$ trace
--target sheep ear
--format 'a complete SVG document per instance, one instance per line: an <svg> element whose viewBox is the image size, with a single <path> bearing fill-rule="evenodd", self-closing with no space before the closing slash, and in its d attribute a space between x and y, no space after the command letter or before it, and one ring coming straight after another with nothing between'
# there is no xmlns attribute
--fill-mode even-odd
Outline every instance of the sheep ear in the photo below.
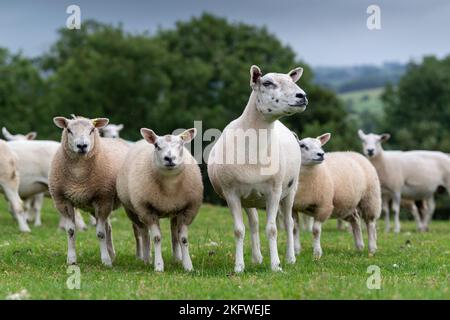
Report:
<svg viewBox="0 0 450 320"><path fill-rule="evenodd" d="M62 129L67 128L68 123L68 119L67 119L64 117L55 117L53 120L56 126Z"/></svg>
<svg viewBox="0 0 450 320"><path fill-rule="evenodd" d="M119 124L118 126L117 124L117 130L120 131L124 128L124 125L123 124Z"/></svg>
<svg viewBox="0 0 450 320"><path fill-rule="evenodd" d="M293 82L297 82L301 77L303 73L303 68L299 67L297 67L289 72L288 74L291 78Z"/></svg>
<svg viewBox="0 0 450 320"><path fill-rule="evenodd" d="M326 144L330 139L331 138L331 134L330 133L326 133L316 138L321 142L321 144L322 146Z"/></svg>
<svg viewBox="0 0 450 320"><path fill-rule="evenodd" d="M253 88L258 82L262 75L262 73L259 67L255 65L252 65L250 69L250 86Z"/></svg>
<svg viewBox="0 0 450 320"><path fill-rule="evenodd" d="M380 140L381 142L385 142L389 140L391 136L390 134L386 133L385 133L380 136Z"/></svg>
<svg viewBox="0 0 450 320"><path fill-rule="evenodd" d="M358 134L360 138L360 139L364 139L366 135L365 134L361 129L358 130Z"/></svg>
<svg viewBox="0 0 450 320"><path fill-rule="evenodd" d="M181 133L179 136L184 142L184 143L188 143L194 139L197 133L197 132L196 128L191 128Z"/></svg>
<svg viewBox="0 0 450 320"><path fill-rule="evenodd" d="M14 138L13 137L11 133L5 128L7 127L3 127L2 129L2 133L6 140L10 140Z"/></svg>
<svg viewBox="0 0 450 320"><path fill-rule="evenodd" d="M94 126L94 127L99 129L103 128L107 126L109 122L109 119L105 118L95 118L97 119L92 119L92 123Z"/></svg>
<svg viewBox="0 0 450 320"><path fill-rule="evenodd" d="M141 134L146 141L151 144L155 144L158 137L153 130L145 128L143 128L140 130Z"/></svg>
<svg viewBox="0 0 450 320"><path fill-rule="evenodd" d="M27 140L33 140L37 137L37 133L35 132L31 132L29 133L25 136Z"/></svg>

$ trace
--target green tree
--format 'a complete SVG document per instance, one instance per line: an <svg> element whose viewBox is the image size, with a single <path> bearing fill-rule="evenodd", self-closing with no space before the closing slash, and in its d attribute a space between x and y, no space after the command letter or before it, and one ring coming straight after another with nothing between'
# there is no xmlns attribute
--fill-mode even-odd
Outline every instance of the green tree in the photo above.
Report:
<svg viewBox="0 0 450 320"><path fill-rule="evenodd" d="M38 71L31 60L24 57L20 54L12 54L6 49L0 47L0 123L4 126L22 132L26 132L37 129L39 124L35 115L39 110L38 101L44 93L44 83Z"/></svg>
<svg viewBox="0 0 450 320"><path fill-rule="evenodd" d="M450 111L450 56L440 60L434 57L426 57L421 64L411 63L406 74L402 77L397 88L387 87L383 99L386 117L384 123L383 130L388 131L392 134L392 143L395 147L403 149L420 149L439 150L450 152Z"/></svg>

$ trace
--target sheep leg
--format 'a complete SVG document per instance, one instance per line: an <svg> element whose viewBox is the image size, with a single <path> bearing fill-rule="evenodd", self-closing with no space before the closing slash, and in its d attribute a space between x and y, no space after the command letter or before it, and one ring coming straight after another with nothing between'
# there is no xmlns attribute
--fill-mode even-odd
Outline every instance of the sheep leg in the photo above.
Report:
<svg viewBox="0 0 450 320"><path fill-rule="evenodd" d="M111 259L113 261L115 260L116 254L113 242L112 231L112 227L109 217L106 221L105 225L106 227L106 239L108 252Z"/></svg>
<svg viewBox="0 0 450 320"><path fill-rule="evenodd" d="M137 225L133 223L132 225L133 231L135 237L136 247L136 258L142 260L144 260L142 246L142 239L141 234Z"/></svg>
<svg viewBox="0 0 450 320"><path fill-rule="evenodd" d="M399 233L401 229L400 222L400 216L399 218L400 212L401 193L396 193L393 198L392 201L392 209L394 212L394 231L395 233Z"/></svg>
<svg viewBox="0 0 450 320"><path fill-rule="evenodd" d="M359 251L363 250L364 247L364 243L362 237L362 233L360 221L360 218L358 214L357 210L355 210L350 219L350 221L352 228L355 244L356 249Z"/></svg>
<svg viewBox="0 0 450 320"><path fill-rule="evenodd" d="M382 202L382 209L385 215L385 232L390 232L390 214L389 203L389 199L383 197Z"/></svg>
<svg viewBox="0 0 450 320"><path fill-rule="evenodd" d="M54 200L55 206L61 215L60 223L62 222L66 231L67 235L68 242L67 261L67 265L74 265L77 263L76 246L76 236L75 215L74 208L71 203L59 200L55 196Z"/></svg>
<svg viewBox="0 0 450 320"><path fill-rule="evenodd" d="M304 214L302 214L300 215L301 219L303 228L303 230L310 232L312 232L314 220L313 218Z"/></svg>
<svg viewBox="0 0 450 320"><path fill-rule="evenodd" d="M154 244L155 255L154 258L154 270L157 272L163 272L164 270L164 264L162 256L162 245L161 243L162 239L158 217L154 216L149 218L149 224L151 236L153 240ZM144 246L144 250L146 249ZM145 256L145 251L144 254Z"/></svg>
<svg viewBox="0 0 450 320"><path fill-rule="evenodd" d="M181 248L182 256L182 264L185 270L188 271L192 271L193 267L189 252L188 233L188 227L183 220L183 218L178 219L179 231L179 239Z"/></svg>
<svg viewBox="0 0 450 320"><path fill-rule="evenodd" d="M368 235L368 245L369 255L374 255L377 250L377 237L376 224L376 220L367 220L366 223Z"/></svg>
<svg viewBox="0 0 450 320"><path fill-rule="evenodd" d="M31 231L27 223L26 218L25 212L23 210L23 204L21 199L18 193L18 188L13 189L10 185L2 184L5 196L8 201L10 205L11 211L13 215L17 221L19 226L19 230L22 232L29 232Z"/></svg>
<svg viewBox="0 0 450 320"><path fill-rule="evenodd" d="M78 230L82 231L86 231L88 228L84 221L83 217L78 209L75 209L75 222L77 229Z"/></svg>
<svg viewBox="0 0 450 320"><path fill-rule="evenodd" d="M170 221L171 230L172 244L172 254L175 261L182 261L182 257L181 246L179 240L179 233L178 226L177 217L172 217Z"/></svg>
<svg viewBox="0 0 450 320"><path fill-rule="evenodd" d="M245 208L248 218L251 235L252 255L252 262L256 264L261 264L263 260L263 258L261 252L260 244L259 229L259 224L258 213L256 209L254 208Z"/></svg>
<svg viewBox="0 0 450 320"><path fill-rule="evenodd" d="M293 265L296 261L296 258L294 248L294 243L293 232L294 224L292 216L292 210L294 201L295 193L291 191L280 203L280 211L283 213L285 229L287 234L286 258L286 262Z"/></svg>
<svg viewBox="0 0 450 320"><path fill-rule="evenodd" d="M41 210L43 205L44 197L44 193L41 193L36 195L31 199L31 203L29 211L34 218L34 226L38 227L42 225L41 218Z"/></svg>
<svg viewBox="0 0 450 320"><path fill-rule="evenodd" d="M106 226L108 218L112 210L112 202L104 200L94 204L96 218L97 218L96 232L100 247L101 260L104 265L110 267L112 266L112 258L108 252L107 235L107 228Z"/></svg>
<svg viewBox="0 0 450 320"><path fill-rule="evenodd" d="M145 264L152 264L151 243L149 232L148 228L145 226L139 229L138 229L140 233L140 236L142 240L142 255L144 263Z"/></svg>
<svg viewBox="0 0 450 320"><path fill-rule="evenodd" d="M428 227L430 222L431 222L436 206L435 201L433 196L425 200L424 208L424 212L423 225L424 231L428 231Z"/></svg>
<svg viewBox="0 0 450 320"><path fill-rule="evenodd" d="M419 213L418 207L413 203L409 208L412 215L416 223L416 227L417 231L424 231L424 227L422 223L422 220Z"/></svg>
<svg viewBox="0 0 450 320"><path fill-rule="evenodd" d="M230 194L225 196L227 203L233 217L234 225L234 231L236 248L235 259L235 272L239 273L243 272L245 268L244 257L244 248L245 226L243 220L241 202L239 198L235 195Z"/></svg>
<svg viewBox="0 0 450 320"><path fill-rule="evenodd" d="M276 218L279 207L281 195L281 187L278 187L271 192L267 195L266 204L267 217L266 232L267 237L269 241L269 248L271 261L271 265L272 271L282 271L279 258L277 244L277 233ZM293 241L293 228L291 225L289 230L287 230L288 234L288 238L290 237ZM292 218L289 212L282 212L287 215L288 215Z"/></svg>
<svg viewBox="0 0 450 320"><path fill-rule="evenodd" d="M27 222L32 222L35 220L35 216L31 210L32 202L32 198L28 198L23 200L23 209L24 211L26 216Z"/></svg>
<svg viewBox="0 0 450 320"><path fill-rule="evenodd" d="M314 259L318 260L321 258L322 254L321 242L321 238L322 222L318 220L314 220L312 231L313 235L313 253Z"/></svg>
<svg viewBox="0 0 450 320"><path fill-rule="evenodd" d="M301 251L300 232L300 228L299 215L300 213L293 210L292 213L294 224L293 232L294 240L294 250L296 255L299 255Z"/></svg>

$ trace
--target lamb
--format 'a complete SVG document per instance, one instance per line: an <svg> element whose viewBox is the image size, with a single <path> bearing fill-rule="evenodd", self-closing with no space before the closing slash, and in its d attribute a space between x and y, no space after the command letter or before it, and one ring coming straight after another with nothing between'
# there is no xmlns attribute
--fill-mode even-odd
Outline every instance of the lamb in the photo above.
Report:
<svg viewBox="0 0 450 320"><path fill-rule="evenodd" d="M367 225L369 254L374 255L377 249L376 222L381 213L381 194L380 185L376 170L366 158L356 152L334 152L325 154L322 148L329 140L331 135L327 133L315 138L306 138L299 141L302 155L302 165L299 180L299 187L296 195L292 212L294 219L295 253L299 254L301 249L298 218L300 212L314 217L313 230L313 250L314 258L319 259L322 255L322 250L320 242L322 223L331 217L337 218L350 222L357 250L362 250L364 246L361 230L360 219L361 217Z"/></svg>
<svg viewBox="0 0 450 320"><path fill-rule="evenodd" d="M3 135L7 141L26 140L33 140L36 138L37 134L36 132L29 132L28 134L24 135L20 134L16 134L14 135L9 132L6 127L3 127L2 129L2 133Z"/></svg>
<svg viewBox="0 0 450 320"><path fill-rule="evenodd" d="M23 208L23 204L18 192L19 190L20 177L17 168L17 157L4 140L0 140L0 187L9 203L11 212L14 218L18 223L20 232L30 232L30 229L27 223L26 218Z"/></svg>
<svg viewBox="0 0 450 320"><path fill-rule="evenodd" d="M9 139L8 145L17 156L17 168L20 176L19 193L20 197L24 200L24 207L28 221L34 221L34 226L41 226L41 211L45 194L48 193L48 177L51 162L59 147L60 143L52 141L35 141L36 133L32 132L25 135L18 134L14 135L10 134L6 128L3 128L3 135ZM76 210L76 225L79 230L83 230L88 229L82 217L78 210ZM64 228L64 219L61 218L59 226Z"/></svg>
<svg viewBox="0 0 450 320"><path fill-rule="evenodd" d="M279 207L285 214L285 226L287 233L286 263L296 262L293 245L293 224L291 211L296 191L301 161L301 156L297 141L291 131L278 120L282 117L305 111L308 102L305 92L295 84L300 78L303 72L302 68L295 68L287 74L269 73L263 76L259 67L253 65L250 70L250 85L252 92L243 114L227 126L211 150L208 161L208 172L209 178L217 194L226 200L234 221L234 230L236 243L235 272L243 272L245 268L243 251L245 231L241 209L244 207L249 219L252 244L252 259L254 263L262 263L259 239L258 216L256 208L266 208L267 212L266 232L269 242L272 271L282 271L278 254L276 217Z"/></svg>
<svg viewBox="0 0 450 320"><path fill-rule="evenodd" d="M112 138L116 139L120 138L120 132L123 128L124 127L123 124L116 125L114 124L108 124L108 125L100 130L100 133L102 137L108 138Z"/></svg>
<svg viewBox="0 0 450 320"><path fill-rule="evenodd" d="M159 218L170 218L172 241L172 252L175 259L182 262L183 267L187 272L193 270L188 244L188 227L196 217L203 198L203 185L199 167L190 153L184 146L196 136L196 129L194 128L185 131L179 135L172 135L158 136L151 129L142 128L141 133L145 140L138 141L131 149L117 179L117 190L119 198L133 224L136 242L136 255L146 263L150 261L150 246L149 229L155 246L154 265L155 271L160 272L164 271L164 264L161 251L161 244L162 238L159 223Z"/></svg>
<svg viewBox="0 0 450 320"><path fill-rule="evenodd" d="M358 133L362 141L364 153L375 167L378 173L381 185L383 200L383 211L385 212L386 226L386 231L390 231L389 216L389 203L394 213L394 232L400 232L399 210L402 197L411 200L422 200L427 204L423 207L426 209L425 219L420 221L418 216L413 211L419 230L427 230L430 219L434 210L434 194L438 189L444 187L450 194L450 158L445 154L441 152L431 151L383 151L382 143L390 139L390 135L385 133L381 135L373 134L366 134L360 129Z"/></svg>
<svg viewBox="0 0 450 320"><path fill-rule="evenodd" d="M100 244L101 260L104 265L111 266L115 256L115 252L112 237L112 229L109 219L111 212L120 206L116 190L116 180L118 172L124 162L128 148L127 144L117 139L101 138L97 129L105 127L109 120L105 118L90 119L79 117L71 120L63 117L54 117L54 123L63 130L61 144L52 162L49 177L49 189L56 208L66 220L66 230L68 237L68 245L67 264L76 264L77 260L75 245L76 230L75 225L75 213L74 208L79 208L91 213L97 219L96 232Z"/></svg>

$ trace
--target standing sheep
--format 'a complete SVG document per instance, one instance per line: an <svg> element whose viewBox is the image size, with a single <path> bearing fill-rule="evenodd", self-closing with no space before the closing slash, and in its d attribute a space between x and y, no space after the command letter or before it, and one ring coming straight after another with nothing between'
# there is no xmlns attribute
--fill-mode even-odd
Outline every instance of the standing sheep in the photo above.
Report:
<svg viewBox="0 0 450 320"><path fill-rule="evenodd" d="M367 156L376 169L380 180L382 192L383 202L382 208L385 213L386 225L386 231L390 230L389 217L389 203L394 211L394 221L395 223L394 232L400 232L400 218L399 220L400 206L402 197L409 200L418 200L425 201L427 212L425 215L425 220L421 222L417 214L413 211L419 230L426 230L428 227L428 223L434 209L434 194L439 188L444 187L450 193L450 158L445 154L441 152L427 151L383 151L382 143L390 138L390 134L375 135L377 134L366 134L360 129L358 133L362 142L364 154Z"/></svg>
<svg viewBox="0 0 450 320"><path fill-rule="evenodd" d="M334 152L325 154L322 148L332 136L328 133L315 138L306 138L299 141L302 152L302 164L299 181L299 186L293 206L295 245L296 254L299 254L301 249L299 234L299 211L314 217L313 230L313 255L318 260L322 254L320 240L322 223L331 217L337 218L350 222L355 241L355 245L358 250L362 250L364 246L361 230L360 217L364 220L367 226L369 254L374 254L377 248L376 241L376 221L379 217L381 212L381 196L380 185L376 171L369 161L360 154L353 152Z"/></svg>
<svg viewBox="0 0 450 320"><path fill-rule="evenodd" d="M291 264L296 262L293 244L293 224L291 212L296 191L301 161L301 156L297 141L291 131L278 120L284 116L288 116L305 111L308 102L305 92L296 84L303 72L302 68L295 68L287 74L269 73L263 76L257 65L250 68L250 84L252 92L242 115L227 126L211 150L208 161L208 175L217 194L226 200L234 221L234 231L236 243L235 272L243 272L245 268L244 259L244 246L245 228L242 215L242 206L246 210L249 220L252 244L252 260L256 263L262 263L259 239L258 214L255 208L265 208L267 212L266 232L269 243L272 271L281 271L277 245L277 231L276 220L278 208L285 213L285 226L287 234L286 262Z"/></svg>
<svg viewBox="0 0 450 320"><path fill-rule="evenodd" d="M20 178L17 168L17 157L4 140L0 140L0 189L4 194L9 203L11 212L14 218L18 222L20 231L25 232L30 232L30 229L27 223L22 201L18 193L19 188Z"/></svg>
<svg viewBox="0 0 450 320"><path fill-rule="evenodd" d="M14 135L9 132L6 127L3 127L2 129L2 133L6 140L8 141L27 140L33 140L36 138L37 134L36 132L29 132L28 134L24 135L20 134L16 134Z"/></svg>
<svg viewBox="0 0 450 320"><path fill-rule="evenodd" d="M141 133L145 140L137 142L131 149L117 179L117 190L119 198L132 222L136 240L136 255L149 264L150 256L150 246L149 229L155 246L154 265L155 271L163 272L164 268L161 249L162 238L158 219L165 218L170 218L172 241L172 253L176 260L181 261L185 270L189 272L193 269L188 246L188 227L192 222L197 214L203 198L203 186L200 170L195 160L184 145L192 140L196 134L196 128L187 130L177 136L173 135L157 136L152 130L143 128Z"/></svg>
<svg viewBox="0 0 450 320"><path fill-rule="evenodd" d="M116 125L114 124L108 124L108 125L100 130L100 133L102 137L109 138L117 139L120 138L120 132L123 128L124 127L123 124Z"/></svg>
<svg viewBox="0 0 450 320"><path fill-rule="evenodd" d="M98 129L107 125L109 120L105 118L101 118L92 120L81 117L70 120L63 117L55 117L54 122L59 128L63 129L61 145L52 162L49 178L49 189L57 209L66 220L66 229L68 236L68 251L67 260L68 264L76 264L75 235L75 208L80 208L91 213L97 219L96 232L100 243L101 259L103 264L111 266L115 256L115 252L112 237L112 229L109 219L111 212L119 207L120 203L117 196L116 187L116 180L118 172L124 162L128 148L127 144L119 140L100 137Z"/></svg>

